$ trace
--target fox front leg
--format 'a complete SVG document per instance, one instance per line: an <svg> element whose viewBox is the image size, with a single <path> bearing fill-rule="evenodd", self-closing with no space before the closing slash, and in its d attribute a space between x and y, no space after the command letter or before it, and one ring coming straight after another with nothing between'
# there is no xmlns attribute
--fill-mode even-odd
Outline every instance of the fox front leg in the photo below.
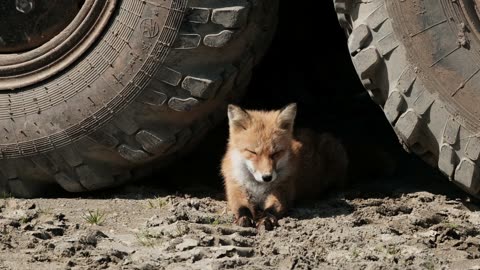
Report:
<svg viewBox="0 0 480 270"><path fill-rule="evenodd" d="M265 202L265 206L262 217L257 221L256 225L258 229L272 230L274 227L278 226L278 220L285 215L288 210L289 204L289 199L283 191L279 191L271 194L267 197Z"/></svg>
<svg viewBox="0 0 480 270"><path fill-rule="evenodd" d="M227 199L230 210L234 212L235 218L234 223L240 226L245 227L254 227L253 215L252 211L253 209L250 204L246 195L241 189L234 186L229 186L227 189Z"/></svg>

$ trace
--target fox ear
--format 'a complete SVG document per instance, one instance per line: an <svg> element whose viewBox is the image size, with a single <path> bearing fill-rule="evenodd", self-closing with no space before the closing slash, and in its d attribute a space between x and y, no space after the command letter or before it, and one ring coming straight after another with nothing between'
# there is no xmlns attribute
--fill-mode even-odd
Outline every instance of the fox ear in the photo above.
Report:
<svg viewBox="0 0 480 270"><path fill-rule="evenodd" d="M279 114L277 118L277 121L278 127L284 130L293 130L294 123L296 115L297 109L297 105L296 103L292 103L281 109Z"/></svg>
<svg viewBox="0 0 480 270"><path fill-rule="evenodd" d="M229 124L231 128L237 128L246 129L249 124L250 120L250 116L247 111L237 106L230 104L228 106L228 114Z"/></svg>

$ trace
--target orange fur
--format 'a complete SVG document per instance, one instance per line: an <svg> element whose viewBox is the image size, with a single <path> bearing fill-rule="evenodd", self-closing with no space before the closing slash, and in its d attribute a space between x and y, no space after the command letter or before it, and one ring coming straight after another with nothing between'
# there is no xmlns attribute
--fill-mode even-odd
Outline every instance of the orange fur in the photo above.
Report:
<svg viewBox="0 0 480 270"><path fill-rule="evenodd" d="M348 162L346 153L341 143L328 134L317 134L307 129L293 130L296 108L294 103L281 110L271 111L246 111L236 106L229 105L229 130L230 134L227 150L222 162L222 171L229 208L234 212L237 224L247 226L256 222L268 228L275 224L277 219L282 217L296 199L314 198L327 188L335 186L342 186L346 179L346 171Z"/></svg>

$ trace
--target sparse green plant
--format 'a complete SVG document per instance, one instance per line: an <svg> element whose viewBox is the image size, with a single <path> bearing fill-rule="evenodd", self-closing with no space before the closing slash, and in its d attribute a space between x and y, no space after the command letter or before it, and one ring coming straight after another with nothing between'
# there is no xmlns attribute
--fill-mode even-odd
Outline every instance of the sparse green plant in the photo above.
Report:
<svg viewBox="0 0 480 270"><path fill-rule="evenodd" d="M52 208L39 208L38 212L36 213L39 215L48 215L52 214Z"/></svg>
<svg viewBox="0 0 480 270"><path fill-rule="evenodd" d="M153 247L157 244L158 240L158 236L151 233L147 230L143 230L140 232L135 234L138 241L142 246L149 247Z"/></svg>
<svg viewBox="0 0 480 270"><path fill-rule="evenodd" d="M355 259L359 256L359 253L357 249L355 247L354 250L352 252L352 258Z"/></svg>
<svg viewBox="0 0 480 270"><path fill-rule="evenodd" d="M0 193L0 199L9 199L13 198L13 194L12 193L3 191L3 192Z"/></svg>
<svg viewBox="0 0 480 270"><path fill-rule="evenodd" d="M106 213L100 212L98 209L94 211L90 210L83 216L83 219L88 223L92 225L102 225L105 220Z"/></svg>
<svg viewBox="0 0 480 270"><path fill-rule="evenodd" d="M399 248L398 248L394 246L388 246L387 251L387 253L391 255L395 255L400 252Z"/></svg>
<svg viewBox="0 0 480 270"><path fill-rule="evenodd" d="M148 207L151 208L161 208L165 207L168 203L166 200L160 197L155 197L154 199L150 200L147 201Z"/></svg>
<svg viewBox="0 0 480 270"><path fill-rule="evenodd" d="M211 220L210 224L215 226L220 225L227 225L232 223L233 221L228 220L221 217L214 217L216 218L211 218Z"/></svg>
<svg viewBox="0 0 480 270"><path fill-rule="evenodd" d="M189 229L188 225L182 223L178 223L176 226L178 236L182 236L188 234L190 230L190 227Z"/></svg>
<svg viewBox="0 0 480 270"><path fill-rule="evenodd" d="M211 224L214 225L220 225L221 223L221 222L217 217L216 220L215 218Z"/></svg>
<svg viewBox="0 0 480 270"><path fill-rule="evenodd" d="M435 266L433 262L429 261L426 261L422 263L419 265L425 269L430 270L434 270L435 268Z"/></svg>
<svg viewBox="0 0 480 270"><path fill-rule="evenodd" d="M19 221L21 222L19 223L26 224L27 223L32 219L28 218L30 217L25 216L21 217Z"/></svg>
<svg viewBox="0 0 480 270"><path fill-rule="evenodd" d="M449 228L454 229L458 228L459 225L455 223L447 222L449 223L445 223L445 226Z"/></svg>
<svg viewBox="0 0 480 270"><path fill-rule="evenodd" d="M8 231L7 225L4 225L2 229L1 231L0 229L0 234L3 235L8 235L9 233L9 229Z"/></svg>

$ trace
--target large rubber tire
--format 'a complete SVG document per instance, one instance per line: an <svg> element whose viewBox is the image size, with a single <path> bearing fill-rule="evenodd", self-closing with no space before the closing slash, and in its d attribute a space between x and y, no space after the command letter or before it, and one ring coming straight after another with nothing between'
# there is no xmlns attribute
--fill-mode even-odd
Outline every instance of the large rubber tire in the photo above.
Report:
<svg viewBox="0 0 480 270"><path fill-rule="evenodd" d="M21 197L39 196L58 186L70 192L80 192L116 186L143 174L150 163L164 164L194 145L207 131L225 115L226 104L241 97L249 81L253 66L260 60L271 40L276 24L278 0L123 0L118 2L108 24L98 39L79 59L62 71L49 79L11 91L0 91L0 194L7 193Z"/></svg>
<svg viewBox="0 0 480 270"><path fill-rule="evenodd" d="M416 153L432 166L436 166L457 185L476 197L480 196L479 162L480 146L479 130L480 124L480 91L479 54L480 40L468 20L470 14L465 14L467 1L435 0L413 1L399 1L379 0L369 1L333 0L341 26L345 29L348 36L348 48L358 75L371 96L383 109L388 120L406 149Z"/></svg>

